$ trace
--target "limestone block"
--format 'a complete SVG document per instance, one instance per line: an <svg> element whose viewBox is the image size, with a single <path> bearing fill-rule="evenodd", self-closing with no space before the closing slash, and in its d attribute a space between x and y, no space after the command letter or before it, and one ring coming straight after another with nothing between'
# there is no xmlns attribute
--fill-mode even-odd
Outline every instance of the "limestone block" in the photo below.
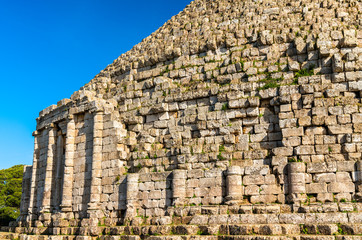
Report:
<svg viewBox="0 0 362 240"><path fill-rule="evenodd" d="M354 124L353 125L354 131L358 133L362 132L362 124L360 123L356 123Z"/></svg>
<svg viewBox="0 0 362 240"><path fill-rule="evenodd" d="M220 181L221 181L221 178L223 174L223 171L220 169L214 169L212 170L207 171L203 172L205 173L205 178L215 178L215 180ZM239 170L242 171L242 168Z"/></svg>
<svg viewBox="0 0 362 240"><path fill-rule="evenodd" d="M293 59L289 59L288 62L288 67L291 71L296 72L300 70L300 64L296 61L291 60Z"/></svg>
<svg viewBox="0 0 362 240"><path fill-rule="evenodd" d="M274 155L279 156L291 156L293 153L293 148L291 147L277 147L279 148L275 148L272 150Z"/></svg>
<svg viewBox="0 0 362 240"><path fill-rule="evenodd" d="M324 202L322 203L327 202L332 202L334 201L333 194L334 193L318 193L317 196L317 201Z"/></svg>
<svg viewBox="0 0 362 240"><path fill-rule="evenodd" d="M333 182L328 184L328 192L338 193L345 192L354 192L355 190L355 185L351 182Z"/></svg>
<svg viewBox="0 0 362 240"><path fill-rule="evenodd" d="M244 194L247 195L259 195L261 191L261 188L259 186L255 185L249 185L245 187L245 191Z"/></svg>
<svg viewBox="0 0 362 240"><path fill-rule="evenodd" d="M318 173L320 174L316 174L313 176L313 180L318 183L321 182L336 182L336 174L334 173Z"/></svg>
<svg viewBox="0 0 362 240"><path fill-rule="evenodd" d="M253 142L260 142L267 141L268 134L266 133L261 133L259 134L254 134L250 136L250 141Z"/></svg>
<svg viewBox="0 0 362 240"><path fill-rule="evenodd" d="M306 192L309 193L313 194L314 193L325 193L329 192L327 190L327 184L325 183L311 183L306 185Z"/></svg>
<svg viewBox="0 0 362 240"><path fill-rule="evenodd" d="M272 203L276 202L277 198L277 195L253 195L252 197L251 195L250 202L255 204L256 203Z"/></svg>
<svg viewBox="0 0 362 240"><path fill-rule="evenodd" d="M344 30L343 33L344 36L341 42L342 42L342 46L347 47L356 47L358 43L358 41L356 37L356 34L354 29L350 29L352 30Z"/></svg>
<svg viewBox="0 0 362 240"><path fill-rule="evenodd" d="M352 128L352 124L347 124L345 125L338 125L328 126L328 131L329 129L330 134L346 134L351 133L353 132Z"/></svg>
<svg viewBox="0 0 362 240"><path fill-rule="evenodd" d="M260 166L254 165L256 166L249 166L245 167L245 174L247 175L252 174L250 175L255 174L265 175L268 174L270 171L269 166L264 165Z"/></svg>
<svg viewBox="0 0 362 240"><path fill-rule="evenodd" d="M214 187L218 185L216 181L215 182L215 178L201 178L200 181L200 186L201 188L205 188Z"/></svg>
<svg viewBox="0 0 362 240"><path fill-rule="evenodd" d="M351 116L349 115L341 115L337 116L338 125L339 124L346 124L351 123Z"/></svg>
<svg viewBox="0 0 362 240"><path fill-rule="evenodd" d="M261 189L260 192L261 195L265 195L280 194L281 192L281 187L275 184L273 185L261 185L260 188Z"/></svg>
<svg viewBox="0 0 362 240"><path fill-rule="evenodd" d="M321 173L332 172L336 172L337 168L337 163L335 162L322 162L318 163L318 162L316 163L308 163L307 166L307 172L310 173Z"/></svg>
<svg viewBox="0 0 362 240"><path fill-rule="evenodd" d="M347 172L337 172L336 174L336 178L337 182L352 182L352 179L349 173Z"/></svg>
<svg viewBox="0 0 362 240"><path fill-rule="evenodd" d="M269 174L265 176L265 184L269 185L271 184L275 184L276 182L276 178L274 174Z"/></svg>
<svg viewBox="0 0 362 240"><path fill-rule="evenodd" d="M293 162L289 163L289 171L292 173L304 173L306 168L304 163L300 162Z"/></svg>
<svg viewBox="0 0 362 240"><path fill-rule="evenodd" d="M255 184L257 185L261 185L265 183L265 178L261 175L255 174L251 174L253 175L247 175L243 177L243 184L246 185L251 185ZM270 175L265 175L268 176Z"/></svg>
<svg viewBox="0 0 362 240"><path fill-rule="evenodd" d="M362 123L362 114L360 113L356 113L352 115L352 122L355 123Z"/></svg>
<svg viewBox="0 0 362 240"><path fill-rule="evenodd" d="M282 133L283 137L288 137L299 136L303 136L304 134L304 132L303 127L298 127L300 128L290 128L282 129Z"/></svg>
<svg viewBox="0 0 362 240"><path fill-rule="evenodd" d="M315 154L314 146L299 146L294 148L294 151L296 155L308 155Z"/></svg>
<svg viewBox="0 0 362 240"><path fill-rule="evenodd" d="M352 91L361 91L362 89L362 81L354 81L356 82L351 82L347 83L349 84L349 90ZM349 79L353 79L355 80L359 79L361 74L360 73L352 72L348 72L347 74L346 72L346 77L349 81Z"/></svg>
<svg viewBox="0 0 362 240"><path fill-rule="evenodd" d="M298 121L299 126L310 126L311 124L311 117L309 116L306 116L299 118Z"/></svg>

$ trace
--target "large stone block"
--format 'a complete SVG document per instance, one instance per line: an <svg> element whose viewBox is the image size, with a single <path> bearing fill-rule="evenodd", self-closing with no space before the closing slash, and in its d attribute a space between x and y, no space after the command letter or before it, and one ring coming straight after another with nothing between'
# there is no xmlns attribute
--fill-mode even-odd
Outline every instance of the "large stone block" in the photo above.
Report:
<svg viewBox="0 0 362 240"><path fill-rule="evenodd" d="M355 187L354 183L350 182L333 182L329 184L328 185L328 192L336 193L347 192L353 192L355 191Z"/></svg>
<svg viewBox="0 0 362 240"><path fill-rule="evenodd" d="M290 128L282 129L283 138L284 137L288 137L299 136L303 136L304 134L304 132L303 127L298 127L300 128Z"/></svg>

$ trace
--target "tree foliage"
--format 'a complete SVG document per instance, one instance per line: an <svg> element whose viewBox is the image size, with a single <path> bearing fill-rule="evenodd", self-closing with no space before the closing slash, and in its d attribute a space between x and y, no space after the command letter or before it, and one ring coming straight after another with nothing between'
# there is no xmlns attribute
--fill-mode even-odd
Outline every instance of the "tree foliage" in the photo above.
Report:
<svg viewBox="0 0 362 240"><path fill-rule="evenodd" d="M22 189L23 165L16 165L8 169L0 170L0 225L8 225L10 221L14 221L19 216L20 212L20 205Z"/></svg>

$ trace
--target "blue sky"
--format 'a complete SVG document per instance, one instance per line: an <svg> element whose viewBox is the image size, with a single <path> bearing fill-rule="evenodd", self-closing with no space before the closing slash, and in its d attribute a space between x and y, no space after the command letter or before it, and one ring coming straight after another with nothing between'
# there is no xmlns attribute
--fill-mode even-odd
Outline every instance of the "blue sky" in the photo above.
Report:
<svg viewBox="0 0 362 240"><path fill-rule="evenodd" d="M88 82L99 72L120 55L129 50L136 44L156 30L174 15L180 12L192 0L155 0L151 1L141 0L137 1L107 0L51 0L21 0L0 0L0 81L1 85L0 104L0 169L8 168L16 164L32 164L33 146L33 139L32 134L36 126L36 118L41 110L64 98L69 98L72 93Z"/></svg>

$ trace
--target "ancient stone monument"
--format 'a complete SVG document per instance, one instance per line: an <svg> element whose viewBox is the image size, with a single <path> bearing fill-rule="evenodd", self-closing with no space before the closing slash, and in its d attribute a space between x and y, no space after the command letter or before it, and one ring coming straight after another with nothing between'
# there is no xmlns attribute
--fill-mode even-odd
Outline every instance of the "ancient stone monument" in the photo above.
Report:
<svg viewBox="0 0 362 240"><path fill-rule="evenodd" d="M282 0L195 0L181 12L127 53L123 54L97 76L68 99L64 99L40 112L34 136L35 140L33 165L25 169L20 220L11 229L20 234L22 240L47 239L156 239L361 239L362 229L362 101L362 4L360 0Z"/></svg>

